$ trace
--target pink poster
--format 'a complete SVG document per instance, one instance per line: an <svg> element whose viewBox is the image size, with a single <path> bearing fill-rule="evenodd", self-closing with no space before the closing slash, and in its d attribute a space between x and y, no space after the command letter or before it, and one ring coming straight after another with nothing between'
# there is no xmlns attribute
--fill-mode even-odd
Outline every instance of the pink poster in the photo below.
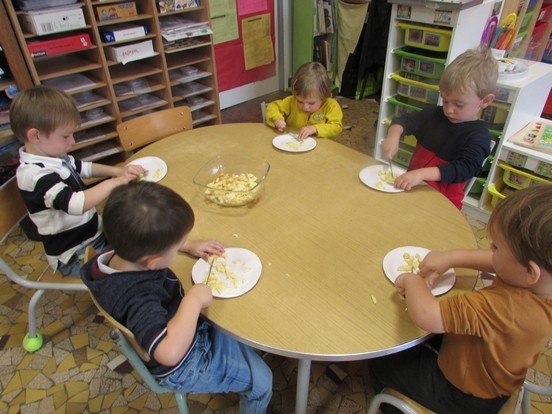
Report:
<svg viewBox="0 0 552 414"><path fill-rule="evenodd" d="M263 12L267 10L267 0L237 0L238 11L238 15L242 16L245 15Z"/></svg>

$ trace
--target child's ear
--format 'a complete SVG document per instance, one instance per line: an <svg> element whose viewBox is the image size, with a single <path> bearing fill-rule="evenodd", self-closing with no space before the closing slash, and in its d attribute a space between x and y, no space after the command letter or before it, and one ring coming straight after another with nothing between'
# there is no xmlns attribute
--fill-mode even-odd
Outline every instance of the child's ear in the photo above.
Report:
<svg viewBox="0 0 552 414"><path fill-rule="evenodd" d="M145 267L149 270L155 270L157 269L156 264L157 266L158 261L162 259L162 255L151 255L153 256L148 256L143 259Z"/></svg>
<svg viewBox="0 0 552 414"><path fill-rule="evenodd" d="M26 137L28 142L35 143L37 143L39 139L39 130L35 128L29 128L26 132Z"/></svg>
<svg viewBox="0 0 552 414"><path fill-rule="evenodd" d="M527 268L527 283L530 285L534 285L540 280L541 274L541 269L539 265L533 261L529 261L529 265Z"/></svg>
<svg viewBox="0 0 552 414"><path fill-rule="evenodd" d="M480 107L483 109L487 107L494 101L495 97L495 95L491 93L487 95L481 99Z"/></svg>

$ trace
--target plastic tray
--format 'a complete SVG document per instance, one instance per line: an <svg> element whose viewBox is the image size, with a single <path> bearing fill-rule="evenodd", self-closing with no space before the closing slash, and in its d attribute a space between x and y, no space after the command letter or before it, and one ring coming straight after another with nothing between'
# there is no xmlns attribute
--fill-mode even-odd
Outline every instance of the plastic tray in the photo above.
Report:
<svg viewBox="0 0 552 414"><path fill-rule="evenodd" d="M403 166L407 168L409 166L411 158L413 154L412 151L403 148L399 148L398 152L396 154L393 158L392 160L398 164Z"/></svg>
<svg viewBox="0 0 552 414"><path fill-rule="evenodd" d="M444 56L440 53L428 51L424 54L413 48L407 46L405 47L394 50L395 54L401 57L401 70L430 78L436 79L440 78L445 67L446 59L446 55Z"/></svg>
<svg viewBox="0 0 552 414"><path fill-rule="evenodd" d="M409 104L408 99L398 96L395 96L388 98L388 102L393 105L394 111L394 116L397 117L410 112L421 111L419 110L423 109L415 105Z"/></svg>
<svg viewBox="0 0 552 414"><path fill-rule="evenodd" d="M437 104L439 99L439 86L436 84L431 84L405 78L400 74L394 73L390 77L399 83L397 90L397 94L429 104Z"/></svg>
<svg viewBox="0 0 552 414"><path fill-rule="evenodd" d="M552 184L552 181L542 177L537 176L521 170L515 168L508 164L500 163L499 167L504 170L503 176L503 180L505 184L514 189L518 190L536 185L548 184Z"/></svg>
<svg viewBox="0 0 552 414"><path fill-rule="evenodd" d="M431 26L415 25L403 22L399 22L398 25L401 29L405 30L405 43L406 45L434 51L444 52L448 51L450 43L452 31L451 29L442 29Z"/></svg>

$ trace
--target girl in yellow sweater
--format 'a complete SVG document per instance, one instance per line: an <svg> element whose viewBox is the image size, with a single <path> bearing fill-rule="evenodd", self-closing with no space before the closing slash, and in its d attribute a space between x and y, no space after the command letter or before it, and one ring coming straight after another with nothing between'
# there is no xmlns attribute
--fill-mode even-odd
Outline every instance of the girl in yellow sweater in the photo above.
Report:
<svg viewBox="0 0 552 414"><path fill-rule="evenodd" d="M297 70L292 79L292 95L280 100L273 101L266 108L267 126L275 127L278 131L283 132L288 128L299 130L298 134L300 139L304 139L308 137L335 138L343 131L342 123L343 113L340 105L332 96L332 84L323 65L317 62L309 62L304 64Z"/></svg>

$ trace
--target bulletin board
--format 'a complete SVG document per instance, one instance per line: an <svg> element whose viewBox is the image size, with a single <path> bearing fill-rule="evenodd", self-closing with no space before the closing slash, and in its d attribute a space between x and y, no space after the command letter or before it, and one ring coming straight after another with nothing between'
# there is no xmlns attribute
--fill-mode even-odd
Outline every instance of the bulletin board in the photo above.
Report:
<svg viewBox="0 0 552 414"><path fill-rule="evenodd" d="M271 63L256 67L248 70L245 65L244 44L244 39L242 31L242 25L245 19L246 23L254 17L270 14L270 37L272 44L272 50L275 51L275 41L274 0L236 0L238 38L220 43L214 45L218 83L219 92L225 91L272 77L276 75L276 61L274 55Z"/></svg>

